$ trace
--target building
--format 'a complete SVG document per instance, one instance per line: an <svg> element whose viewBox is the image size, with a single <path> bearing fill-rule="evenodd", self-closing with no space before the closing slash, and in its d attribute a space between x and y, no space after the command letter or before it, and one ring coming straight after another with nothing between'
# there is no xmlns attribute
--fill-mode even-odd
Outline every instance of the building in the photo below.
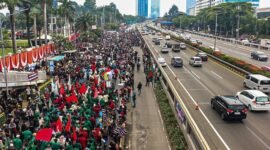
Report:
<svg viewBox="0 0 270 150"><path fill-rule="evenodd" d="M158 19L156 18L160 17L160 0L151 0L151 18L154 19Z"/></svg>
<svg viewBox="0 0 270 150"><path fill-rule="evenodd" d="M186 3L186 14L189 15L195 15L195 13L194 10L195 12L196 0L187 0Z"/></svg>
<svg viewBox="0 0 270 150"><path fill-rule="evenodd" d="M137 0L136 3L136 7L137 15L140 16L144 17L148 17L148 0Z"/></svg>
<svg viewBox="0 0 270 150"><path fill-rule="evenodd" d="M259 6L259 4L260 0L196 0L196 4L195 15L197 15L200 11L202 9L218 5L222 3L226 3L231 2L229 3L238 2L247 2L251 3L254 8L260 7Z"/></svg>
<svg viewBox="0 0 270 150"><path fill-rule="evenodd" d="M259 7L260 0L223 0L224 3L229 2L248 2L252 4L252 7L256 8Z"/></svg>
<svg viewBox="0 0 270 150"><path fill-rule="evenodd" d="M261 19L270 18L270 7L266 7L268 8L257 8L256 11L256 15L258 19Z"/></svg>

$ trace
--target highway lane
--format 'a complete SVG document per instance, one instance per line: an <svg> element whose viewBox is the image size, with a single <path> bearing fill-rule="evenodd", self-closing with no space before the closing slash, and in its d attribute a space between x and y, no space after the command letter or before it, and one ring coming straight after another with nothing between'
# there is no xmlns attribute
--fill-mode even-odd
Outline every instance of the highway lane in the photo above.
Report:
<svg viewBox="0 0 270 150"><path fill-rule="evenodd" d="M243 46L227 42L219 40L217 40L217 48L222 52L225 54L236 57L245 61L252 64L256 65L260 67L268 65L266 66L270 66L270 62L263 62L252 59L251 58L250 53L255 50L258 50L258 49L245 46ZM208 47L210 46L214 46L214 39L197 35L195 34L187 33L185 34L190 34L192 39L198 39L202 41L204 46ZM269 58L270 56L270 51L262 50L259 51L263 51Z"/></svg>
<svg viewBox="0 0 270 150"><path fill-rule="evenodd" d="M171 56L181 56L184 61L184 68L174 68L169 66L165 69L168 74L172 74L169 72L172 70L187 89L193 97L193 98L199 102L200 106L208 118L231 148L234 149L270 149L269 145L270 141L269 136L268 138L269 132L268 125L270 118L269 113L248 113L248 118L241 123L239 122L225 122L221 120L217 113L211 110L209 103L210 99L214 95L230 95L234 94L238 91L243 89L242 84L243 78L227 70L223 67L211 61L204 63L202 68L194 68L188 65L188 59L195 54L192 50L186 50L179 53L161 54L160 55L165 58L167 62L171 62L170 61ZM158 51L161 49L158 45L153 47ZM148 37L148 42L151 43L151 41Z"/></svg>

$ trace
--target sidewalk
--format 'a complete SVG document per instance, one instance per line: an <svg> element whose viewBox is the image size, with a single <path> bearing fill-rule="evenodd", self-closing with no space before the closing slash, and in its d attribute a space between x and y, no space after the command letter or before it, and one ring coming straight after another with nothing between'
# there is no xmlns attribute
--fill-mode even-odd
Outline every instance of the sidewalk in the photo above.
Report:
<svg viewBox="0 0 270 150"><path fill-rule="evenodd" d="M145 75L143 71L143 65L141 65L141 69L138 73L135 68L135 78L136 98L137 96L136 104L136 108L131 107L131 104L129 105L128 110L128 115L127 120L129 128L129 135L126 148L134 150L145 150L149 149L158 150L169 150L169 145L167 140L166 135L158 105L156 101L155 95L153 89L151 85L147 87L145 85ZM137 85L140 80L143 85L142 90L142 94L138 95L137 89ZM142 57L142 50L138 47L133 48L138 52L138 56Z"/></svg>

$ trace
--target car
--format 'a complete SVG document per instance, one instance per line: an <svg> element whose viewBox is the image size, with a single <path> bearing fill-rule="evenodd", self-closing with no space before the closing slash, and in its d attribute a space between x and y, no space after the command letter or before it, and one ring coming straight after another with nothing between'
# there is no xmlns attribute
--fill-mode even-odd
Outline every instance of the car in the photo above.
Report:
<svg viewBox="0 0 270 150"><path fill-rule="evenodd" d="M202 61L200 57L198 57L194 56L196 57L191 57L189 61L189 63L190 65L195 67L196 66L202 67Z"/></svg>
<svg viewBox="0 0 270 150"><path fill-rule="evenodd" d="M251 53L251 58L259 61L267 61L268 60L268 56L263 52L259 51L254 51L252 52Z"/></svg>
<svg viewBox="0 0 270 150"><path fill-rule="evenodd" d="M156 34L159 36L161 36L161 33L159 32Z"/></svg>
<svg viewBox="0 0 270 150"><path fill-rule="evenodd" d="M159 40L163 40L163 38L161 37L156 38Z"/></svg>
<svg viewBox="0 0 270 150"><path fill-rule="evenodd" d="M155 34L154 30L151 34L154 35L155 35Z"/></svg>
<svg viewBox="0 0 270 150"><path fill-rule="evenodd" d="M154 42L158 39L155 37L154 37L152 38L152 42Z"/></svg>
<svg viewBox="0 0 270 150"><path fill-rule="evenodd" d="M236 97L243 103L247 106L250 111L269 111L270 109L270 101L268 96L264 93L258 90L242 90L244 91L237 92Z"/></svg>
<svg viewBox="0 0 270 150"><path fill-rule="evenodd" d="M183 61L181 57L172 57L171 60L171 65L175 67L183 67Z"/></svg>
<svg viewBox="0 0 270 150"><path fill-rule="evenodd" d="M164 43L166 44L168 48L172 48L172 43L168 42Z"/></svg>
<svg viewBox="0 0 270 150"><path fill-rule="evenodd" d="M213 46L209 46L210 49L214 51L212 52L219 52L220 51L216 46L216 48Z"/></svg>
<svg viewBox="0 0 270 150"><path fill-rule="evenodd" d="M243 45L249 45L250 44L249 40L245 39L241 41Z"/></svg>
<svg viewBox="0 0 270 150"><path fill-rule="evenodd" d="M180 52L181 48L180 44L176 43L178 44L173 44L172 47L172 51L176 52Z"/></svg>
<svg viewBox="0 0 270 150"><path fill-rule="evenodd" d="M224 95L226 96L216 96L211 99L211 105L212 109L216 110L220 115L221 119L224 120L237 119L241 121L242 119L246 119L247 115L247 111L248 111L244 104L240 101L234 96Z"/></svg>
<svg viewBox="0 0 270 150"><path fill-rule="evenodd" d="M208 55L204 52L199 52L195 55L199 57L200 57L202 61L208 61Z"/></svg>
<svg viewBox="0 0 270 150"><path fill-rule="evenodd" d="M155 45L160 45L160 42L157 38L154 42Z"/></svg>
<svg viewBox="0 0 270 150"><path fill-rule="evenodd" d="M186 50L186 44L184 43L180 43L180 48L184 50L185 48Z"/></svg>
<svg viewBox="0 0 270 150"><path fill-rule="evenodd" d="M243 82L243 86L247 88L255 90L259 90L266 93L270 93L270 78L267 77L260 74L249 74L249 76L248 74Z"/></svg>
<svg viewBox="0 0 270 150"><path fill-rule="evenodd" d="M171 38L170 35L166 35L165 39L168 40L172 39Z"/></svg>
<svg viewBox="0 0 270 150"><path fill-rule="evenodd" d="M261 67L262 70L266 71L270 71L270 66L265 66Z"/></svg>
<svg viewBox="0 0 270 150"><path fill-rule="evenodd" d="M166 67L167 66L165 58L161 57L158 58L158 62L162 67Z"/></svg>
<svg viewBox="0 0 270 150"><path fill-rule="evenodd" d="M204 43L202 41L197 39L196 41L198 42L196 43L200 45Z"/></svg>
<svg viewBox="0 0 270 150"><path fill-rule="evenodd" d="M168 45L164 45L161 49L161 53L169 53L169 49L171 49L166 46Z"/></svg>

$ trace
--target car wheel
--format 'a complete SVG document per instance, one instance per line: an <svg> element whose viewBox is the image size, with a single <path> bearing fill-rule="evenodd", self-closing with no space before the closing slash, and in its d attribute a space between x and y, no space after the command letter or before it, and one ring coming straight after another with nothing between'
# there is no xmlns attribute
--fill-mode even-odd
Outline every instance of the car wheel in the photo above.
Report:
<svg viewBox="0 0 270 150"><path fill-rule="evenodd" d="M249 104L248 107L249 111L253 111L252 108L251 104L250 106Z"/></svg>
<svg viewBox="0 0 270 150"><path fill-rule="evenodd" d="M244 81L243 86L246 88L247 87L245 82Z"/></svg>
<svg viewBox="0 0 270 150"><path fill-rule="evenodd" d="M215 109L214 105L215 104L211 103L211 108L214 109Z"/></svg>
<svg viewBox="0 0 270 150"><path fill-rule="evenodd" d="M221 113L221 119L224 120L225 120L225 114L223 113Z"/></svg>

